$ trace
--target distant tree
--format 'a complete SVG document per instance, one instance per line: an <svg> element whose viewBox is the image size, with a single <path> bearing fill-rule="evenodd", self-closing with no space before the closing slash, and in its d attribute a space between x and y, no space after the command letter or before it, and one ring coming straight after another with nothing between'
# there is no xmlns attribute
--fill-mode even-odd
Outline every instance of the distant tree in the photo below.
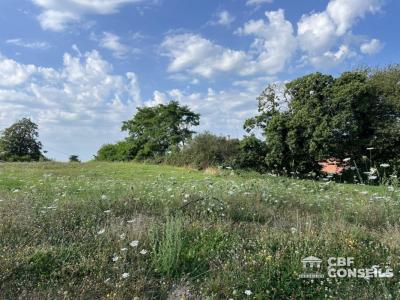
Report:
<svg viewBox="0 0 400 300"><path fill-rule="evenodd" d="M136 158L140 159L152 157L159 155L164 155L170 148L178 146L183 146L192 136L195 132L191 130L191 127L199 125L200 115L193 112L186 106L181 106L177 101L171 101L168 105L161 104L154 107L140 107L132 119L123 123L122 130L128 132L131 140L134 142L138 150Z"/></svg>
<svg viewBox="0 0 400 300"><path fill-rule="evenodd" d="M41 154L42 145L38 138L39 135L38 130L38 126L29 119L27 117L22 119L3 131L0 138L0 146L3 159L8 160L18 160L31 161L29 160L37 161L43 157L42 152Z"/></svg>
<svg viewBox="0 0 400 300"><path fill-rule="evenodd" d="M78 155L70 155L69 160L69 162L81 162Z"/></svg>

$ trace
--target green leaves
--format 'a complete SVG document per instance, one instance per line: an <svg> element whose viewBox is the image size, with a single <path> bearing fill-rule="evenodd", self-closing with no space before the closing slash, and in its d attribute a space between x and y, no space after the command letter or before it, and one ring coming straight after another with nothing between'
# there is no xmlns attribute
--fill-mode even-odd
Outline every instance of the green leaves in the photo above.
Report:
<svg viewBox="0 0 400 300"><path fill-rule="evenodd" d="M32 160L37 161L44 156L41 154L42 144L37 139L39 135L38 132L38 126L29 119L24 118L14 124L10 127L4 130L0 138L0 159L14 161L28 161Z"/></svg>

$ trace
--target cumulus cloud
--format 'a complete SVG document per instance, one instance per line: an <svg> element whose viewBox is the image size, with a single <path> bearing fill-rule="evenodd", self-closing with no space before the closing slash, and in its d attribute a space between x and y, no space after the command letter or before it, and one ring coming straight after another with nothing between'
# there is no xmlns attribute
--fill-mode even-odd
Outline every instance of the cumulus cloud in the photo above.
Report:
<svg viewBox="0 0 400 300"><path fill-rule="evenodd" d="M136 74L131 72L124 75L114 75L112 65L103 59L97 51L90 51L81 56L65 53L63 60L63 67L59 69L47 68L31 65L25 65L4 57L0 57L0 104L3 112L0 116L0 124L10 124L23 116L32 118L39 123L45 146L47 141L59 141L58 145L76 144L84 153L85 158L94 153L103 142L112 142L120 137L119 130L121 121L129 118L140 101L140 90Z"/></svg>
<svg viewBox="0 0 400 300"><path fill-rule="evenodd" d="M252 20L246 23L243 27L238 29L237 33L241 35L249 35L255 37L252 47L256 56L249 67L248 73L252 74L261 72L265 74L276 74L282 71L285 67L287 62L291 59L293 54L297 47L292 24L287 20L285 18L284 11L282 9L275 11L270 11L266 12L267 22L261 19L259 20Z"/></svg>
<svg viewBox="0 0 400 300"><path fill-rule="evenodd" d="M219 73L228 72L241 76L254 75L259 73L274 74L278 73L283 70L286 64L296 49L296 41L291 23L285 19L283 10L266 12L267 20L254 20L250 21L236 31L240 35L254 36L254 41L249 51L235 50L223 47L215 43L196 34L184 34L168 35L163 42L161 46L165 55L170 58L170 63L167 70L172 73L184 71L207 78L209 78Z"/></svg>
<svg viewBox="0 0 400 300"><path fill-rule="evenodd" d="M195 34L179 34L175 35L170 35L166 37L161 46L165 55L170 58L170 63L168 67L168 72L174 72L187 71L192 74L199 75L208 78L219 72L240 72L247 59L245 52L228 49L216 44L209 40Z"/></svg>
<svg viewBox="0 0 400 300"><path fill-rule="evenodd" d="M363 54L372 55L379 53L383 48L383 44L377 39L373 39L369 41L364 43L360 46L360 50Z"/></svg>
<svg viewBox="0 0 400 300"><path fill-rule="evenodd" d="M375 13L379 11L382 5L382 0L356 0L352 1L342 0L331 0L324 11L312 13L313 14L303 15L301 19L298 23L298 30L297 34L300 48L305 51L309 61L316 67L320 67L324 65L330 65L335 61L338 63L343 62L343 57L353 57L350 53L354 52L349 49L350 45L340 45L351 33L351 29L360 19L364 18L367 13ZM332 53L332 48L337 47L339 43L340 47L336 53ZM325 58L329 58L329 64L322 63Z"/></svg>
<svg viewBox="0 0 400 300"><path fill-rule="evenodd" d="M106 15L116 13L124 5L134 3L144 2L144 0L98 0L94 1L86 0L32 0L34 4L42 8L43 12L37 17L43 29L57 31L62 31L70 24L80 21L86 15L95 14Z"/></svg>

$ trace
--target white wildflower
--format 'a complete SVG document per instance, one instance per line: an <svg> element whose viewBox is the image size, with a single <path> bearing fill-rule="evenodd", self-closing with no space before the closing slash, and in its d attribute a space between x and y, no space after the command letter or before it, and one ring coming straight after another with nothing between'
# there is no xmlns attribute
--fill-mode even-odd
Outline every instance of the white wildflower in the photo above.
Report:
<svg viewBox="0 0 400 300"><path fill-rule="evenodd" d="M103 229L102 229L96 233L99 235L103 234L105 231L104 227Z"/></svg>
<svg viewBox="0 0 400 300"><path fill-rule="evenodd" d="M134 248L138 246L139 242L138 240L133 240L135 241L132 241L129 245Z"/></svg>
<svg viewBox="0 0 400 300"><path fill-rule="evenodd" d="M107 210L105 211L103 212L107 214L111 213L111 210Z"/></svg>
<svg viewBox="0 0 400 300"><path fill-rule="evenodd" d="M107 196L103 194L101 197L102 200L107 200Z"/></svg>
<svg viewBox="0 0 400 300"><path fill-rule="evenodd" d="M140 251L140 254L145 255L147 254L147 250L143 249Z"/></svg>
<svg viewBox="0 0 400 300"><path fill-rule="evenodd" d="M119 257L115 255L114 255L112 259L113 262L117 262L119 259Z"/></svg>
<svg viewBox="0 0 400 300"><path fill-rule="evenodd" d="M251 290L245 290L245 292L244 293L248 296L252 295L252 294Z"/></svg>
<svg viewBox="0 0 400 300"><path fill-rule="evenodd" d="M131 275L128 273L123 273L122 276L123 279L125 279L129 277Z"/></svg>

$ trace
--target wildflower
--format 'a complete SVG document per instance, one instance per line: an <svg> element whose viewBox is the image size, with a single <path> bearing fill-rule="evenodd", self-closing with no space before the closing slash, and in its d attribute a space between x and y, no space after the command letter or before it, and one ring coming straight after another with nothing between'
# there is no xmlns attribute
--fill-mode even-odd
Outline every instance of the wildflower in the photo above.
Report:
<svg viewBox="0 0 400 300"><path fill-rule="evenodd" d="M114 255L112 259L113 262L117 262L119 259L119 257L115 255Z"/></svg>
<svg viewBox="0 0 400 300"><path fill-rule="evenodd" d="M123 273L122 276L123 279L125 279L129 277L131 275L128 273Z"/></svg>
<svg viewBox="0 0 400 300"><path fill-rule="evenodd" d="M107 196L103 194L101 197L102 200L107 200Z"/></svg>
<svg viewBox="0 0 400 300"><path fill-rule="evenodd" d="M127 234L123 233L119 236L121 240L125 239L126 235Z"/></svg>
<svg viewBox="0 0 400 300"><path fill-rule="evenodd" d="M105 231L104 227L103 229L102 229L96 233L99 235L103 234Z"/></svg>
<svg viewBox="0 0 400 300"><path fill-rule="evenodd" d="M133 240L135 241L132 241L129 245L134 248L138 246L139 242L138 240Z"/></svg>
<svg viewBox="0 0 400 300"><path fill-rule="evenodd" d="M290 230L292 234L295 234L297 231L297 229L293 227L290 229Z"/></svg>
<svg viewBox="0 0 400 300"><path fill-rule="evenodd" d="M388 186L388 190L389 192L393 192L394 191L394 187L392 186Z"/></svg>
<svg viewBox="0 0 400 300"><path fill-rule="evenodd" d="M386 168L390 167L390 164L387 163L383 163L379 165L381 166L379 167Z"/></svg>
<svg viewBox="0 0 400 300"><path fill-rule="evenodd" d="M111 210L107 210L105 211L103 212L107 214L111 213Z"/></svg>
<svg viewBox="0 0 400 300"><path fill-rule="evenodd" d="M121 251L125 252L126 250L127 252L128 248L121 248Z"/></svg>
<svg viewBox="0 0 400 300"><path fill-rule="evenodd" d="M252 295L252 294L251 290L245 290L245 292L244 293L248 296Z"/></svg>
<svg viewBox="0 0 400 300"><path fill-rule="evenodd" d="M145 255L147 254L147 250L143 249L140 251L140 254Z"/></svg>
<svg viewBox="0 0 400 300"><path fill-rule="evenodd" d="M371 175L376 174L378 170L375 168L370 168L370 172L369 172Z"/></svg>

